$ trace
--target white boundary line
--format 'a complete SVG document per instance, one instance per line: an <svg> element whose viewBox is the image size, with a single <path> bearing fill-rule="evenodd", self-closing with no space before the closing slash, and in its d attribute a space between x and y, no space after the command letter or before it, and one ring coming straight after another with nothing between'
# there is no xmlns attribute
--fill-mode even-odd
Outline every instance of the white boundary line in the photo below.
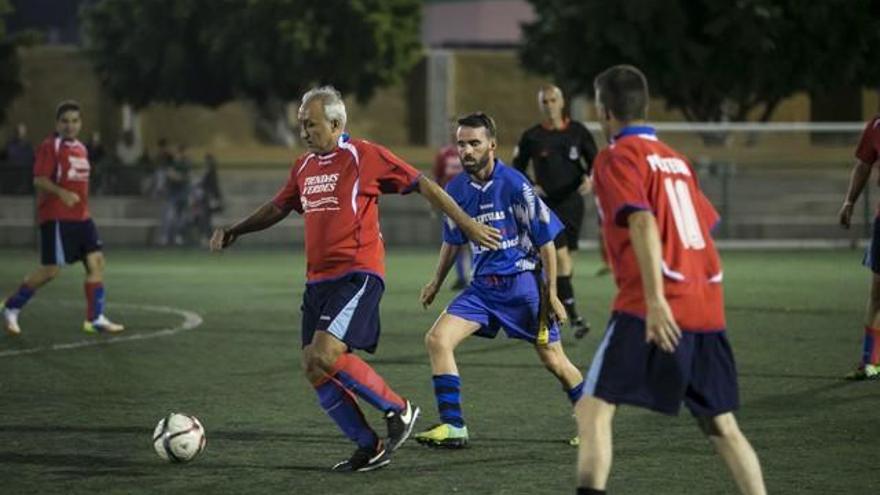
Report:
<svg viewBox="0 0 880 495"><path fill-rule="evenodd" d="M71 350L85 347L100 346L123 343L134 341L170 336L186 330L194 329L203 323L203 318L197 313L187 310L165 306L160 306L120 303L112 303L112 307L126 307L161 313L181 315L184 321L179 326L161 329L153 332L141 333L103 338L105 336L98 335L91 339L67 343L17 350L9 350L0 352L0 358L32 354L43 352Z"/></svg>

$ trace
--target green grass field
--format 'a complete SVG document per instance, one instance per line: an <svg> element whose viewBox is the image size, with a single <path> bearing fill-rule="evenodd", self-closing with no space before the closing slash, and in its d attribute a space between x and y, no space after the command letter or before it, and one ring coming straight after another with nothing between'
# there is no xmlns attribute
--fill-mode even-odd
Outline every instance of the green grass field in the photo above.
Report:
<svg viewBox="0 0 880 495"><path fill-rule="evenodd" d="M300 254L239 250L218 256L186 251L109 251L108 258L109 315L128 324L127 338L91 337L79 331L83 315L81 268L71 267L35 297L20 318L25 333L18 339L0 336L0 493L131 493L476 494L573 494L575 450L564 443L575 430L570 407L555 380L540 366L531 347L518 341L473 339L460 347L458 358L463 378L465 415L471 431L471 448L461 451L433 451L410 442L397 452L389 468L360 476L328 473L328 468L353 450L322 411L299 368L299 308L305 262ZM761 457L770 493L867 494L880 491L880 476L876 467L880 382L850 383L839 379L857 361L863 308L869 277L854 251L724 253L730 335L738 358L742 404L739 421ZM736 491L723 466L686 412L672 419L632 408L621 408L615 423L615 462L609 489L616 494L716 494ZM433 270L435 253L390 250L383 314L383 337L377 355L369 359L399 392L423 407L422 427L437 418L422 336L453 292L446 290L434 308L424 312L417 303L418 290ZM157 420L172 409L197 414L207 429L208 449L188 465L165 465L152 451L150 437ZM590 276L597 267L595 253L581 254L576 282L580 304L595 327L585 342L566 342L569 355L581 368L588 363L600 337L612 292L612 280ZM2 251L0 290L7 292L38 259L34 252ZM199 327L172 333L185 319L171 310L185 310L204 320ZM368 417L384 432L380 414L368 409Z"/></svg>

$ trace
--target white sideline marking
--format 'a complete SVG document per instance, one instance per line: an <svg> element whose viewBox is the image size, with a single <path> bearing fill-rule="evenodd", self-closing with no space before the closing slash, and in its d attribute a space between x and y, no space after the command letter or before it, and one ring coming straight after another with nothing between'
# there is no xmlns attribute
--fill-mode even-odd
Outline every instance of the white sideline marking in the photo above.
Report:
<svg viewBox="0 0 880 495"><path fill-rule="evenodd" d="M50 351L60 351L87 347L108 345L169 336L198 327L203 323L203 318L198 314L192 311L165 306L118 303L113 303L111 307L126 307L161 313L168 313L183 316L183 323L175 327L161 329L153 332L114 336L97 335L90 339L67 343L17 350L9 350L0 352L0 358L24 355Z"/></svg>

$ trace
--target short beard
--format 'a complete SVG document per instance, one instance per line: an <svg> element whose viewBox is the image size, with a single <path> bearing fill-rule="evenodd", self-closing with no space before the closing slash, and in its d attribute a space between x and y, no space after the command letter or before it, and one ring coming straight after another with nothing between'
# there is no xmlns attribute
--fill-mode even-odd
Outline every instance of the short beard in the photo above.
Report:
<svg viewBox="0 0 880 495"><path fill-rule="evenodd" d="M490 162L489 153L486 153L484 156L477 160L474 165L468 165L463 163L463 167L468 174L472 175L476 174L488 166L489 162Z"/></svg>

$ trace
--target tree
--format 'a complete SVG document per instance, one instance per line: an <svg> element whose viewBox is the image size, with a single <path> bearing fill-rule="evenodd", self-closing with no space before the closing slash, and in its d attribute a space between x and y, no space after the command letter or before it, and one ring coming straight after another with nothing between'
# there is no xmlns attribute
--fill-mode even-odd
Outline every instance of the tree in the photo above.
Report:
<svg viewBox="0 0 880 495"><path fill-rule="evenodd" d="M10 3L6 0L0 0L0 65L3 69L0 72L0 124L5 121L9 107L22 90L22 85L20 81L21 63L17 51L16 43L7 37L3 16L10 14L12 10Z"/></svg>
<svg viewBox="0 0 880 495"><path fill-rule="evenodd" d="M845 83L875 83L879 71L875 59L880 51L880 20L870 15L870 0L829 0L811 3L808 7L798 0L621 0L616 2L548 0L530 0L537 14L537 20L524 26L525 43L520 52L521 61L527 69L551 75L577 92L592 95L592 80L603 68L622 63L630 63L642 69L650 81L652 93L665 99L668 107L680 110L690 121L746 120L753 111L759 111L759 120L767 121L781 100L797 91L821 89Z"/></svg>
<svg viewBox="0 0 880 495"><path fill-rule="evenodd" d="M86 44L101 81L117 99L138 108L157 102L177 104L190 103L215 106L239 97L252 100L264 116L279 118L285 114L286 102L296 99L308 88L316 84L331 83L345 94L352 93L361 101L369 100L377 88L397 82L416 62L421 49L419 34L421 4L416 0L327 0L320 2L305 0L157 0L146 2L135 0L99 0L83 10Z"/></svg>

